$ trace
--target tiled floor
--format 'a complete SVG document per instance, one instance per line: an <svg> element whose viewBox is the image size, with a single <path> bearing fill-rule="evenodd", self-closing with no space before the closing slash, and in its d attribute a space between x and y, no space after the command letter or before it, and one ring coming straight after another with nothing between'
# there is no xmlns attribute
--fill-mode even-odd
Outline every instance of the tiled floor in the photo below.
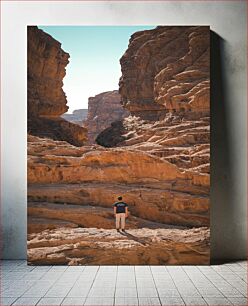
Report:
<svg viewBox="0 0 248 306"><path fill-rule="evenodd" d="M26 261L20 260L3 260L1 264L1 300L0 305L92 305L165 305L247 305L247 262L244 261L221 265L201 266L99 266L27 266Z"/></svg>

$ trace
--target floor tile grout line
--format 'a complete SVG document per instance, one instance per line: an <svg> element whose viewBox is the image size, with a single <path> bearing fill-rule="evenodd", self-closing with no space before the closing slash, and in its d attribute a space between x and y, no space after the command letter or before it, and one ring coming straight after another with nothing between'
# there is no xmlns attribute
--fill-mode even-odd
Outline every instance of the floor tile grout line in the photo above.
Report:
<svg viewBox="0 0 248 306"><path fill-rule="evenodd" d="M67 298L69 293L72 289L78 279L80 278L81 274L82 271L83 272L85 270L85 266L84 269L81 271L80 271L80 273L79 273L77 278L75 280L70 289L67 293L65 297L63 299L61 303L62 306L63 301Z"/></svg>
<svg viewBox="0 0 248 306"><path fill-rule="evenodd" d="M225 299L231 303L232 304L231 305L238 306L245 306L247 305L240 304L236 304L232 303L232 300L231 302L230 298L224 296L224 300ZM208 306L213 306L209 304L206 299L207 297L204 298L203 296L204 301L206 302ZM228 305L226 305L228 304L217 304L223 306L227 306L230 305L229 303ZM222 299L222 297L219 298Z"/></svg>
<svg viewBox="0 0 248 306"><path fill-rule="evenodd" d="M138 266L134 265L134 272L135 280L136 292L137 302L138 300L138 304L139 306L139 302L138 289L137 283L136 268Z"/></svg>
<svg viewBox="0 0 248 306"><path fill-rule="evenodd" d="M232 299L227 297L227 299L231 304L235 306L240 306L236 304L235 304L229 299ZM246 304L248 303L247 297L246 300L247 301ZM246 306L244 305L239 305L242 306Z"/></svg>
<svg viewBox="0 0 248 306"><path fill-rule="evenodd" d="M244 295L239 289L239 288L234 287L232 283L227 279L224 278L224 277L220 272L216 271L214 272L219 275L224 281L232 287L237 290L244 296ZM239 280L240 281L245 283L247 288L247 283L241 278L240 278L238 274L233 271L232 270L232 274L236 274L238 276Z"/></svg>
<svg viewBox="0 0 248 306"><path fill-rule="evenodd" d="M37 306L38 304L42 298L43 297L39 298L39 299L36 304Z"/></svg>
<svg viewBox="0 0 248 306"><path fill-rule="evenodd" d="M243 281L244 281L243 278L242 279L239 275L239 272L232 271ZM247 279L247 269L246 271L246 281Z"/></svg>
<svg viewBox="0 0 248 306"><path fill-rule="evenodd" d="M226 279L219 273L219 272L215 272L223 279L233 288L237 290L245 297L247 297L239 290L240 289L235 287ZM242 278L241 280L243 281ZM247 283L246 286L247 288Z"/></svg>
<svg viewBox="0 0 248 306"><path fill-rule="evenodd" d="M90 289L89 289L85 299L84 304L84 306L89 296L89 294L92 288L95 281L100 268L99 264L97 267L98 267L96 272L95 275L95 276L90 287Z"/></svg>
<svg viewBox="0 0 248 306"><path fill-rule="evenodd" d="M205 271L202 271L197 267L199 266L196 266L199 271L201 271L202 274L208 279L211 283L220 293L223 297L225 297L222 293L211 280L211 278L210 280L208 276L207 278L207 275L203 272Z"/></svg>
<svg viewBox="0 0 248 306"><path fill-rule="evenodd" d="M183 266L182 268L183 270L189 278L194 287L200 295L202 299L203 298L204 299L201 293L196 286L192 280L190 276L187 272ZM203 275L204 275L202 272L200 273Z"/></svg>
<svg viewBox="0 0 248 306"><path fill-rule="evenodd" d="M208 297L203 297L203 299L206 303L208 306L213 306L209 304L206 299ZM221 305L224 306L229 306L227 305Z"/></svg>
<svg viewBox="0 0 248 306"><path fill-rule="evenodd" d="M246 269L247 272L248 266L248 262L246 259L245 264L242 262L238 262L239 266L240 266L245 269Z"/></svg>
<svg viewBox="0 0 248 306"><path fill-rule="evenodd" d="M54 282L54 283L53 282L50 286L41 298L44 297L46 296L44 295L48 292L57 280L57 278ZM32 284L31 287L23 293L20 297L21 297L25 298L23 296L28 290L32 288Z"/></svg>
<svg viewBox="0 0 248 306"><path fill-rule="evenodd" d="M47 290L42 297L40 297L39 301L37 303L43 298L44 298L47 293L51 288L57 281L57 279L56 279ZM20 298L26 298L22 296L25 294L30 288L31 290L31 287L35 284L31 285L21 296L20 294ZM44 274L51 270L52 266L53 268L54 266L53 264L50 269L44 273ZM68 267L63 271L65 272L68 268ZM40 279L35 281L36 284L38 280L39 281L41 278ZM54 273L56 273L55 271Z"/></svg>
<svg viewBox="0 0 248 306"><path fill-rule="evenodd" d="M10 305L13 305L19 298L18 296Z"/></svg>
<svg viewBox="0 0 248 306"><path fill-rule="evenodd" d="M216 265L212 265L211 268L213 271L217 273L218 269L215 269ZM234 273L233 272L226 264L225 267L226 268L230 270L230 273ZM218 265L217 265L217 267L222 267ZM228 272L229 272L229 271L228 270Z"/></svg>
<svg viewBox="0 0 248 306"><path fill-rule="evenodd" d="M49 272L51 270L52 266L47 266L50 268L46 271L45 272L45 273ZM43 267L41 266L36 266L34 270L36 270L37 267Z"/></svg>
<svg viewBox="0 0 248 306"><path fill-rule="evenodd" d="M201 268L197 266L196 265L194 270L190 271L185 269L187 268L183 266L179 266L184 273L188 276L190 280L193 284L197 291L198 291L198 287L196 287L197 282L197 278L195 278L195 282L193 281L194 276L191 280L191 272L193 273L192 276L195 273L200 275L209 282L209 286L210 285L217 289L221 293L221 297L215 297L218 299L224 299L228 302L234 305L238 305L235 303L235 299L239 299L240 298L241 300L247 298L242 292L240 292L242 296L238 297L228 297L217 288L218 284L215 282L213 283L215 275L220 277L226 283L231 287L235 289L239 290L233 286L230 280L225 279L225 275L221 274L221 269L212 269L212 267L204 271L204 269L199 269ZM94 277L95 275L92 285L94 285L96 278L99 274L99 268L100 270L99 265L97 270L95 270ZM231 274L232 274L236 277L238 273L237 271L234 271L228 267L227 268L227 273L229 273L229 269ZM135 276L136 292L136 296L138 292L137 279L137 269L135 269ZM176 274L173 273L173 278L170 272L167 272L170 277L170 278L175 285L174 277L176 280ZM152 268L150 265L149 267L154 283L156 272L152 273ZM186 304L177 286L174 287L179 291L179 293L182 299L184 304ZM75 280L74 279L73 285L77 281L82 273L79 273L79 274ZM21 296L17 297L19 298L14 297L12 304L16 302ZM239 277L237 281L239 281L245 284L244 280ZM57 279L52 283L51 287L59 281L59 279ZM34 280L30 288L34 285L33 284L39 282L39 280ZM208 297L203 298L203 300L209 305L207 301ZM34 270L28 271L24 274L32 273ZM67 273L65 272L68 271L68 266L64 271L63 273ZM39 298L39 299L37 303L43 298L41 297L36 297ZM61 297L62 301L60 302L62 303L65 297ZM140 305L139 296L138 298L138 302ZM88 296L91 289L91 287L88 292ZM117 268L117 276L118 274L118 266ZM208 296L210 297L208 298L216 298L214 297ZM17 278L16 282L20 281ZM157 287L155 282L156 291ZM160 301L160 298L158 294L159 299ZM48 290L51 288L50 286ZM50 271L49 269L47 272ZM231 300L234 299L233 301ZM84 303L85 305L85 300Z"/></svg>
<svg viewBox="0 0 248 306"><path fill-rule="evenodd" d="M241 267L241 269L245 269L245 267L244 263L238 262L235 262L231 263L227 263L223 265L227 266L230 270L234 271L230 268L235 268L235 266L240 269Z"/></svg>
<svg viewBox="0 0 248 306"><path fill-rule="evenodd" d="M180 296L183 301L183 302L185 306L185 303L183 299L179 290L178 291L178 287L177 287L175 282L173 278L170 273L170 272L166 266L166 271L167 271L175 286L175 287L177 290Z"/></svg>
<svg viewBox="0 0 248 306"><path fill-rule="evenodd" d="M13 301L10 305L10 306L14 305L15 302L20 298L21 298L23 297L19 297L17 298L15 298L17 299ZM34 306L38 305L39 301L43 298L41 297L39 297L37 302L36 302ZM22 306L17 304L16 304L15 306ZM32 298L31 296L30 298ZM2 305L1 304L1 306L2 306ZM4 306L4 305L3 304L3 306Z"/></svg>
<svg viewBox="0 0 248 306"><path fill-rule="evenodd" d="M113 305L115 305L115 300L116 292L117 284L117 280L119 267L117 264L117 269L116 273L115 284L114 296Z"/></svg>
<svg viewBox="0 0 248 306"><path fill-rule="evenodd" d="M24 297L23 296L28 290L32 288L33 284L29 284L31 285L27 288L28 289L24 291L18 298Z"/></svg>
<svg viewBox="0 0 248 306"><path fill-rule="evenodd" d="M150 268L151 273L153 280L156 290L158 297L158 299L161 306L162 304L159 294L156 283L155 282L153 272L151 268L151 266L149 266Z"/></svg>
<svg viewBox="0 0 248 306"><path fill-rule="evenodd" d="M205 271L200 270L197 265L196 267L203 276L210 281L210 282L222 295L223 296L219 298L223 299L224 297L224 299L229 300L226 296L224 296L220 290L215 286L211 279L209 279L205 273L203 272ZM203 300L205 301L207 305L211 306L206 299L209 297L206 297L202 296ZM218 274L215 269L212 269L212 266L211 268L214 272ZM229 302L233 305L233 302L232 304L230 300ZM223 306L227 306L225 305L223 304Z"/></svg>

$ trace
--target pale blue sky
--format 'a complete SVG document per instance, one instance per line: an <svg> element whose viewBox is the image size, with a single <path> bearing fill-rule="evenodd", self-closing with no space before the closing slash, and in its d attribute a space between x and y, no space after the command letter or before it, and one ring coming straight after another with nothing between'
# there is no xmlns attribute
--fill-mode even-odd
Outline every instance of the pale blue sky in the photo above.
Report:
<svg viewBox="0 0 248 306"><path fill-rule="evenodd" d="M62 49L70 54L70 62L66 68L66 75L64 79L64 84L63 88L66 94L69 108L68 113L72 113L73 109L88 108L88 98L105 91L118 89L118 84L121 72L119 60L127 48L130 36L135 32L142 30L154 28L156 26L37 26L57 40L62 43Z"/></svg>

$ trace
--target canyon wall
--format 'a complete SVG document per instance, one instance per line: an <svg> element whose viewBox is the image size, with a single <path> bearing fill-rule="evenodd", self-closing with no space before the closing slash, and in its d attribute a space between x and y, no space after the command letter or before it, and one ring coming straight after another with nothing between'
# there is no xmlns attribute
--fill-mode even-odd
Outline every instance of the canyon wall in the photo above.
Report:
<svg viewBox="0 0 248 306"><path fill-rule="evenodd" d="M111 127L102 132L96 139L97 143L106 147L126 146L130 149L138 149L159 157L176 165L181 169L186 171L191 170L200 173L209 173L210 169L210 71L210 34L209 27L188 27L170 26L168 27L161 27L151 30L134 33L131 38L128 48L120 61L122 69L122 76L120 80L120 93L122 98L121 102L124 107L130 111L132 116L121 121L113 123Z"/></svg>
<svg viewBox="0 0 248 306"><path fill-rule="evenodd" d="M86 140L86 129L73 124L60 117L64 113L68 110L66 96L63 90L63 79L66 73L65 68L69 62L69 54L62 50L61 43L48 34L34 26L28 26L28 31L27 36L28 42L27 51L28 69L27 73L28 97L27 105L28 109L28 133L34 135L46 137L59 140L65 140L77 146L82 145Z"/></svg>
<svg viewBox="0 0 248 306"><path fill-rule="evenodd" d="M88 143L91 144L95 143L95 139L98 135L101 132L111 125L112 122L121 120L129 115L129 112L122 107L120 103L121 97L117 90L105 92L99 94L94 97L90 97L88 101L88 113L87 118L84 123L84 125L88 131Z"/></svg>
<svg viewBox="0 0 248 306"><path fill-rule="evenodd" d="M120 97L117 91L103 93L89 99L89 110L86 125L89 130L89 144L77 148L65 141L43 138L32 135L28 135L28 250L29 262L35 263L96 264L201 264L209 262L209 238L210 150L209 68L209 27L195 27L159 27L153 30L138 32L132 35L127 50L121 59L122 76L120 80ZM115 227L112 205L120 194L128 204L130 213L127 223L129 236L123 237L110 230ZM126 111L121 108L120 103Z"/></svg>
<svg viewBox="0 0 248 306"><path fill-rule="evenodd" d="M209 27L200 26L189 27L171 26L161 27L151 30L137 32L132 35L127 50L120 60L122 72L122 76L119 83L120 87L120 93L122 97L122 104L133 114L137 113L145 119L147 110L155 115L159 106L161 111L168 110L187 113L196 111L199 114L204 113L209 114L209 70L210 34Z"/></svg>

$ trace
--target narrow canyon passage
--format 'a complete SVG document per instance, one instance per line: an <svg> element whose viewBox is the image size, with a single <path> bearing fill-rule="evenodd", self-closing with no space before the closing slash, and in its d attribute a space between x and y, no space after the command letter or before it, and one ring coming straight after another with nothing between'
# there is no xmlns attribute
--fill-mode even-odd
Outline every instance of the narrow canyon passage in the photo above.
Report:
<svg viewBox="0 0 248 306"><path fill-rule="evenodd" d="M66 110L66 101L61 85L69 55L62 50L60 44L44 32L34 27L30 27L29 38L29 99L28 173L28 264L67 264L71 265L92 264L203 264L209 263L210 241L209 220L210 162L209 158L210 150L209 70L209 27L178 27L170 26L134 33L131 37L128 48L120 60L122 71L119 92L115 90L103 93L89 99L89 111L83 123L68 122L63 115ZM130 215L127 221L127 234L116 232L112 205L120 194L128 204ZM37 57L44 67L50 67L43 76L37 63ZM56 86L57 95L51 94L47 92L49 86ZM46 51L46 57L41 53Z"/></svg>

